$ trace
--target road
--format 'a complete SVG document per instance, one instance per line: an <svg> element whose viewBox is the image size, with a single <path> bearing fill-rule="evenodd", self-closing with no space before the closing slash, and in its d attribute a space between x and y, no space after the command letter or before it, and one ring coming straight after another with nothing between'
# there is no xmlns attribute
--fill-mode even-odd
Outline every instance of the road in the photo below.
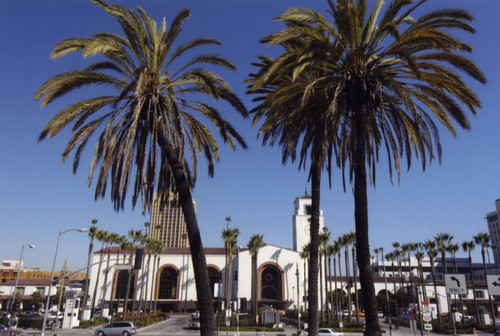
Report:
<svg viewBox="0 0 500 336"><path fill-rule="evenodd" d="M199 336L199 330L192 330L187 327L189 323L190 315L171 315L168 320L143 328L139 329L137 336L161 336L165 335L184 336ZM280 335L292 336L296 336L296 328L289 326L285 326L284 332L240 332L240 336L282 336ZM45 336L78 335L94 335L95 327L94 330L86 329L58 330L54 333L50 331L45 332ZM415 331L402 327L397 330L392 329L392 336L421 336L420 331ZM226 332L225 326L221 326L218 335L221 336L235 336L235 332ZM31 336L40 335L40 330L24 330L22 335ZM390 336L387 324L382 322L381 327L386 330L385 336ZM362 336L362 333L346 333L346 336ZM424 336L443 336L438 334L424 332ZM478 335L492 335L488 333L478 333Z"/></svg>

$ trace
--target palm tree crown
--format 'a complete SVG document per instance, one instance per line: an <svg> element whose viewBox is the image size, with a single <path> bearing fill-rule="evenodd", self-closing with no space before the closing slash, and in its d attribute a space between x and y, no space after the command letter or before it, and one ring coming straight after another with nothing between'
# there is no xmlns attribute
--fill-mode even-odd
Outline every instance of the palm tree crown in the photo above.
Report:
<svg viewBox="0 0 500 336"><path fill-rule="evenodd" d="M245 142L215 108L202 101L190 99L190 95L199 93L229 102L243 116L247 115L245 107L223 79L213 72L203 69L203 64L211 64L235 70L233 63L219 55L205 53L195 56L177 69L173 68L174 64L189 51L203 45L220 45L219 41L209 38L200 38L180 44L177 48L173 47L190 12L186 9L178 13L168 29L165 18L159 25L139 6L138 11L127 10L118 5L109 5L101 0L91 0L120 22L125 36L112 33L99 33L89 37L70 38L62 41L52 50L51 57L58 58L74 51L81 51L85 58L100 55L96 62L83 69L66 72L49 79L34 95L43 106L68 93L86 86L109 86L116 89L116 94L96 97L80 101L60 111L46 126L39 136L40 140L53 137L72 122L74 135L61 156L64 161L74 151L73 171L77 170L82 151L90 138L96 131L100 133L90 169L88 182L91 183L94 173L98 174L95 193L95 199L104 197L108 179L111 185L111 196L116 211L122 209L134 166L136 165L132 199L133 206L139 197L143 196L143 208L150 208L153 198L154 186L158 184L158 191L162 199L167 199L172 177L172 168L163 152L168 149L176 153L187 175L189 183L193 187L196 176L196 158L198 153L204 153L207 162L209 174L213 176L213 161L219 159L218 147L211 131L199 120L198 115L213 123L224 141L234 148L236 143L246 147ZM185 150L189 150L190 166L186 160Z"/></svg>

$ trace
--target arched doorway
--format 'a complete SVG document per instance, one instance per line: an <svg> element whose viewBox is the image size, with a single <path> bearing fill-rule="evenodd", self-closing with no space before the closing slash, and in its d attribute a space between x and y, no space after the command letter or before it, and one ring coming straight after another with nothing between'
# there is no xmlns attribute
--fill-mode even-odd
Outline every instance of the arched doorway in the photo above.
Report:
<svg viewBox="0 0 500 336"><path fill-rule="evenodd" d="M283 273L277 265L273 264L262 265L259 271L259 278L260 288L259 303L264 304L270 305L277 309L285 309L285 303L283 300Z"/></svg>
<svg viewBox="0 0 500 336"><path fill-rule="evenodd" d="M167 266L161 270L159 282L158 293L158 299L162 299L173 300L177 299L178 289L178 274L177 270L172 267Z"/></svg>
<svg viewBox="0 0 500 336"><path fill-rule="evenodd" d="M215 288L215 284L218 284L221 280L221 273L219 269L214 266L208 266L208 270L210 286L212 295L215 299L215 291L214 293Z"/></svg>

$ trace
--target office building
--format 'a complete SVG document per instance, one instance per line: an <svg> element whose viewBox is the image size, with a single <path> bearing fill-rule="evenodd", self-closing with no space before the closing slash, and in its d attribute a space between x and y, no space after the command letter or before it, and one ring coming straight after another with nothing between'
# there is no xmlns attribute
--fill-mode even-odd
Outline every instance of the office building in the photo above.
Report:
<svg viewBox="0 0 500 336"><path fill-rule="evenodd" d="M491 236L491 245L500 246L500 199L495 200L496 210L487 214L486 217L490 238ZM496 265L499 265L500 261L500 249L496 248L498 249L493 249L494 260Z"/></svg>
<svg viewBox="0 0 500 336"><path fill-rule="evenodd" d="M169 199L162 208L156 194L155 196L151 212L151 216L149 232L149 236L163 242L167 248L174 247L188 247L189 245L187 234L186 224L182 210L178 199L178 195L171 192L170 193ZM195 210L196 208L196 203L194 202Z"/></svg>

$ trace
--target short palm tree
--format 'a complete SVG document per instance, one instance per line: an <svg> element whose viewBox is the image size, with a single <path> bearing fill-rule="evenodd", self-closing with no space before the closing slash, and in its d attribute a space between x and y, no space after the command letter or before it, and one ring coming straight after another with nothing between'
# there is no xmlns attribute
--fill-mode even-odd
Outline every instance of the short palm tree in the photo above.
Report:
<svg viewBox="0 0 500 336"><path fill-rule="evenodd" d="M257 276L258 258L258 254L261 248L266 245L263 238L263 235L259 234L255 234L250 237L248 244L247 242L247 247L251 256L252 260L252 265L251 288L251 311L254 316L257 317L258 301L258 295L257 291L258 281Z"/></svg>
<svg viewBox="0 0 500 336"><path fill-rule="evenodd" d="M324 311L323 307L325 306L325 300L326 302L326 306L327 322L329 326L330 320L328 308L328 300L326 294L326 301L324 298L324 292L328 293L327 276L326 270L327 258L327 253L326 249L329 241L331 237L331 234L326 227L324 227L318 238L320 258L319 266L320 284L320 310L321 322L324 323ZM323 278L325 285L325 291L323 288ZM321 260L323 257L323 265L321 265Z"/></svg>
<svg viewBox="0 0 500 336"><path fill-rule="evenodd" d="M473 239L469 241L463 241L462 243L462 247L463 251L468 253L469 272L472 285L472 290L474 299L475 311L477 321L480 321L479 316L479 309L477 299L476 291L472 261L472 255L471 257L472 252L475 248L476 245Z"/></svg>
<svg viewBox="0 0 500 336"><path fill-rule="evenodd" d="M444 274L448 273L448 271L446 261L446 250L447 246L451 243L454 237L448 233L438 233L434 238L436 243L436 247L441 253L441 258L443 273Z"/></svg>
<svg viewBox="0 0 500 336"><path fill-rule="evenodd" d="M239 235L239 229L228 227L231 220L230 217L226 217L227 224L227 228L222 230L222 237L224 242L226 255L226 260L225 279L226 277L225 286L225 306L228 310L232 301L232 273L233 255L237 248L237 238Z"/></svg>
<svg viewBox="0 0 500 336"><path fill-rule="evenodd" d="M96 235L99 230L96 224L97 224L98 220L93 218L91 222L92 224L88 230L88 234L90 238L88 254L87 266L86 271L86 278L83 297L82 300L82 308L80 311L80 317L79 315L80 320L83 320L84 313L86 309L88 299L88 295L89 285L90 281L89 276L91 265L92 256L94 243L94 239Z"/></svg>
<svg viewBox="0 0 500 336"><path fill-rule="evenodd" d="M434 294L436 302L438 319L439 319L439 323L441 323L441 308L440 301L437 289L436 275L435 266L435 258L437 257L438 253L438 252L436 248L436 241L433 239L429 239L423 243L423 246L428 256L431 267L432 281L433 279Z"/></svg>
<svg viewBox="0 0 500 336"><path fill-rule="evenodd" d="M106 244L110 233L108 231L104 230L99 230L96 234L96 236L97 240L101 241L101 249L99 252L100 254L98 266L95 287L94 285L94 290L92 295L91 306L91 312L90 316L93 317L94 315L94 311L96 303L98 287L100 281L100 277L103 259Z"/></svg>
<svg viewBox="0 0 500 336"><path fill-rule="evenodd" d="M248 115L245 107L226 82L214 72L204 68L205 64L235 70L234 63L214 53L203 53L190 57L189 53L202 46L222 44L213 38L199 38L176 45L185 21L191 13L186 9L179 12L168 27L165 18L159 25L140 6L137 11L125 9L118 5L110 5L101 0L91 0L118 21L125 34L99 33L89 37L69 38L59 43L50 54L54 59L75 51L82 51L84 58L98 55L96 62L80 70L66 72L49 79L34 95L44 106L73 91L88 86L112 88L104 95L80 101L60 111L46 126L39 136L40 140L51 138L73 122L74 135L61 156L64 161L74 151L73 168L76 172L83 150L93 134L99 133L88 179L90 185L95 172L97 176L95 199L104 197L109 181L111 198L116 211L123 209L129 185L132 184L132 206L141 198L143 211L150 210L154 193L158 192L161 203L167 201L170 189L179 194L187 229L194 269L202 334L214 334L215 328L212 299L205 256L191 193L196 179L197 155L205 155L210 177L214 172L214 161L219 159L219 147L213 133L200 119L212 124L223 140L232 148L247 145L233 127L224 119L217 109L204 101L203 96L227 102L242 116Z"/></svg>
<svg viewBox="0 0 500 336"><path fill-rule="evenodd" d="M308 310L308 292L307 288L309 287L308 284L308 270L310 251L309 247L310 243L304 245L301 252L300 253L300 257L303 261L303 265L304 271L303 270L304 284L304 290L303 288L304 296L304 306L305 310Z"/></svg>
<svg viewBox="0 0 500 336"><path fill-rule="evenodd" d="M291 8L275 20L286 23L284 29L265 38L270 46L279 45L283 53L275 58L261 56L257 74L251 76L251 91L259 94L259 106L254 109L256 122L266 118L260 129L265 142L279 142L283 149L283 162L299 155L301 168L305 166L308 150L311 154L310 174L312 186L316 189L320 182L319 173L324 166L330 173L332 156L336 158L337 165L348 175L354 190L357 256L363 300L366 310L366 334L379 335L381 331L378 323L377 304L370 265L367 187L368 181L375 183L375 170L381 146L386 148L390 176L394 169L399 179L401 168L400 158L405 157L409 168L413 157L420 158L424 168L435 155L440 159L441 151L437 122L456 135L455 122L461 128L470 129L467 110L475 114L481 103L459 74L463 73L482 83L486 82L484 75L464 54L473 50L469 45L450 34L455 31L475 32L470 23L473 18L468 12L457 9L442 9L412 17L425 1L395 1L382 12L383 0L377 0L369 7L366 0L329 0L328 12L333 16L329 20L316 11L305 8ZM316 237L311 235L311 266L316 271ZM316 324L310 320L311 335L317 335ZM317 199L313 199L313 207L319 204L319 189ZM311 233L315 232L316 224L313 217Z"/></svg>
<svg viewBox="0 0 500 336"><path fill-rule="evenodd" d="M487 281L487 277L488 271L487 271L485 254L487 250L491 247L491 241L490 243L491 238L489 234L485 233L479 233L472 237L473 238L476 245L481 247L481 252L483 265L484 279L486 281ZM493 321L493 325L496 325L496 315L494 311L494 306L492 300L491 295L489 295L490 308L492 313Z"/></svg>

